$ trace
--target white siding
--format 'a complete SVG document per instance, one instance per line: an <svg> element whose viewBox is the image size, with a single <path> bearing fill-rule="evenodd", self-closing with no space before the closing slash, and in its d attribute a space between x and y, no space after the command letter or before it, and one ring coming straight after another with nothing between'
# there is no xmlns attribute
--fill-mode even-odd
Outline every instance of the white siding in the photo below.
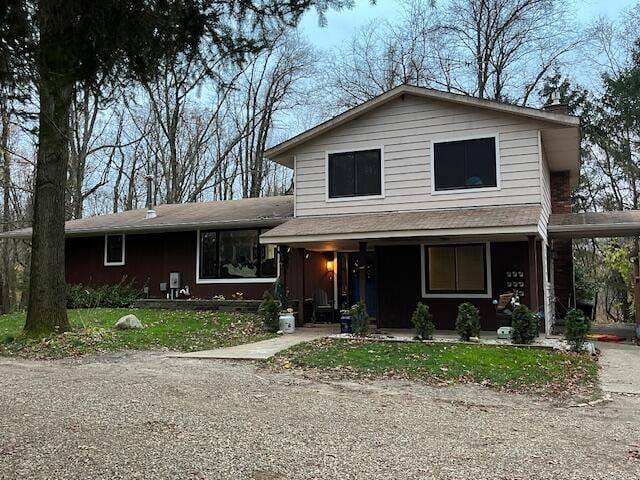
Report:
<svg viewBox="0 0 640 480"><path fill-rule="evenodd" d="M542 211L538 229L542 237L546 239L548 223L552 208L551 206L550 177L550 168L549 168L544 147L541 141L539 142L541 151L540 160L541 195Z"/></svg>
<svg viewBox="0 0 640 480"><path fill-rule="evenodd" d="M441 208L525 204L541 204L539 133L540 125L530 120L488 111L407 96L393 101L303 145L294 151L296 172L295 173L296 215L301 216L432 209ZM431 174L430 167L431 141L477 135L492 135L498 133L501 187L498 191L470 191L431 196ZM356 150L382 146L384 161L384 198L326 202L326 151L350 149Z"/></svg>

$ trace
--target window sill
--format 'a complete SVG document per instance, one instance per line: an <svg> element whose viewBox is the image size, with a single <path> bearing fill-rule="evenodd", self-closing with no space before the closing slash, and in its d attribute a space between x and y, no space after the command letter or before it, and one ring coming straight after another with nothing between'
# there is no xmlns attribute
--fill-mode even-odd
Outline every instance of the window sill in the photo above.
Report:
<svg viewBox="0 0 640 480"><path fill-rule="evenodd" d="M486 187L472 188L460 189L442 190L438 190L440 191L434 189L431 191L431 195L436 195L459 194L470 193L483 192L487 192L498 191L502 189L498 186L499 187Z"/></svg>
<svg viewBox="0 0 640 480"><path fill-rule="evenodd" d="M376 200L379 199L385 199L384 195L371 195L361 196L353 195L355 196L341 197L332 198L328 196L325 201L328 203L344 202L353 201Z"/></svg>
<svg viewBox="0 0 640 480"><path fill-rule="evenodd" d="M105 261L104 266L124 266L125 264L125 262L106 262Z"/></svg>
<svg viewBox="0 0 640 480"><path fill-rule="evenodd" d="M423 293L421 298L429 298L436 299L440 298L445 299L460 299L469 298L484 299L488 299L492 298L491 294L485 293L431 293Z"/></svg>
<svg viewBox="0 0 640 480"><path fill-rule="evenodd" d="M196 284L234 284L263 283L274 283L277 278L275 277L265 277L261 278L234 278L212 279L204 279L196 278Z"/></svg>

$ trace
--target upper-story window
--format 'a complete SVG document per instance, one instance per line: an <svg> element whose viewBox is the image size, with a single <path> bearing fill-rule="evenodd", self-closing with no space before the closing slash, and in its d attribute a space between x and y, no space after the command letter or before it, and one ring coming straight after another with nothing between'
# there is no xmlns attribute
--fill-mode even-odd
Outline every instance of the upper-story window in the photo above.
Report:
<svg viewBox="0 0 640 480"><path fill-rule="evenodd" d="M439 192L456 190L479 189L493 189L498 188L497 136L482 138L477 138L453 141L433 142L434 191Z"/></svg>
<svg viewBox="0 0 640 480"><path fill-rule="evenodd" d="M104 266L121 266L125 264L125 234L116 234L114 235L105 235L104 248Z"/></svg>
<svg viewBox="0 0 640 480"><path fill-rule="evenodd" d="M328 153L328 197L332 199L337 198L367 196L380 196L382 192L382 160L381 149L371 149L367 150L332 153Z"/></svg>

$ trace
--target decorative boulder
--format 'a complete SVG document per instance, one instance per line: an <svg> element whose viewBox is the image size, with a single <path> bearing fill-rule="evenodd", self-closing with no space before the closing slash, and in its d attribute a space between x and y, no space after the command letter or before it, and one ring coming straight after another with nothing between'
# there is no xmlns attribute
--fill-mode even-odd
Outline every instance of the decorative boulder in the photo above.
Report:
<svg viewBox="0 0 640 480"><path fill-rule="evenodd" d="M144 328L143 324L140 321L134 314L129 314L122 317L115 323L114 328L123 330L127 330L131 329L135 330L139 330Z"/></svg>

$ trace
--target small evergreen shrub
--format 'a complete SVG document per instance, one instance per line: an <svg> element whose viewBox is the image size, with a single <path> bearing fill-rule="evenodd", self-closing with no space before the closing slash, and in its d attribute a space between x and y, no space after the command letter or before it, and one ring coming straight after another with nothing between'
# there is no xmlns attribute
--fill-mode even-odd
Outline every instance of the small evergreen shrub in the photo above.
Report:
<svg viewBox="0 0 640 480"><path fill-rule="evenodd" d="M370 325L369 324L369 316L367 311L366 306L363 302L358 302L357 304L353 305L351 309L352 323L352 327L353 333L357 336L367 336L369 332Z"/></svg>
<svg viewBox="0 0 640 480"><path fill-rule="evenodd" d="M458 314L456 320L456 330L462 340L467 341L472 337L476 337L479 336L480 330L480 315L478 309L470 303L461 303L458 308Z"/></svg>
<svg viewBox="0 0 640 480"><path fill-rule="evenodd" d="M591 329L591 321L580 309L570 309L565 316L566 330L565 337L574 351L578 352L582 351L587 336Z"/></svg>
<svg viewBox="0 0 640 480"><path fill-rule="evenodd" d="M512 342L518 344L532 344L538 333L538 316L526 306L521 304L515 307L513 311L511 323L512 329Z"/></svg>
<svg viewBox="0 0 640 480"><path fill-rule="evenodd" d="M270 332L274 333L279 330L279 322L280 306L271 292L267 290L263 295L263 299L259 307L258 311L262 316L265 329Z"/></svg>
<svg viewBox="0 0 640 480"><path fill-rule="evenodd" d="M416 330L416 334L418 338L423 340L432 338L434 332L435 326L433 322L433 317L428 306L420 302L417 305L416 310L413 312L411 320Z"/></svg>
<svg viewBox="0 0 640 480"><path fill-rule="evenodd" d="M67 308L71 309L88 308L127 308L143 295L141 291L133 287L133 281L126 283L124 280L115 285L93 286L87 286L80 284L67 286L67 294L66 298Z"/></svg>

